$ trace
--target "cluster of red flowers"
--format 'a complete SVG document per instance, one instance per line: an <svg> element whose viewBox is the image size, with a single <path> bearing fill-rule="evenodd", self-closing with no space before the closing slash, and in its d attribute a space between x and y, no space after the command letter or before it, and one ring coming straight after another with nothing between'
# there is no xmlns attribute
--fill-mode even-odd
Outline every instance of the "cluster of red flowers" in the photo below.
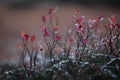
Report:
<svg viewBox="0 0 120 80"><path fill-rule="evenodd" d="M26 33L23 31L22 30L21 35L24 41L28 42L29 41L33 42L34 41L36 40L36 36L34 35L30 36ZM18 48L21 49L24 44L25 43L18 43Z"/></svg>
<svg viewBox="0 0 120 80"><path fill-rule="evenodd" d="M33 41L37 38L36 37L35 35L32 35L31 37L23 31L22 30L21 35L26 41L31 40L29 41Z"/></svg>
<svg viewBox="0 0 120 80"><path fill-rule="evenodd" d="M71 46L71 44L75 43L80 45L81 42L86 45L91 40L93 39L91 38L98 40L98 39L94 37L96 36L100 36L102 33L100 32L103 32L104 35L103 29L106 28L107 28L106 31L109 30L113 29L114 32L116 28L120 26L117 24L117 20L115 16L113 15L110 16L110 18L106 18L108 19L107 21L104 15L100 15L92 19L87 19L83 16L79 16L79 12L81 12L77 9L72 17L73 22L75 30L75 34L76 34L78 38L74 38L70 37L72 36L67 36L67 42L64 42L70 45L69 46ZM42 31L43 36L47 42L46 43L50 49L50 50L53 48L50 48L55 41L55 45L56 44L57 44L56 42L60 42L60 41L62 42L61 38L62 38L60 34L58 32L58 25L56 20L56 23L57 24L52 23L52 19L57 20L57 19L53 19L57 17L53 15L54 12L54 15L57 9L50 8L48 12L48 16L42 16L42 20L44 24L45 25L41 26L40 27ZM30 41L32 42L36 40L36 36L34 35L30 36L23 31L22 32L21 34L23 38L26 41ZM101 23L105 26L98 27L97 28L98 24L96 24L102 21L105 22L106 23ZM92 46L92 47L96 45L97 45L97 42L94 42L95 40L89 44L93 45ZM103 40L105 44L105 41L108 37L107 38L108 34L106 37L103 37ZM50 24L46 21L50 20L51 23ZM113 35L109 35L111 36L115 36L114 33ZM20 47L22 46L18 45L19 48L22 48ZM80 41L77 43L77 39ZM113 39L111 39L111 42L113 42ZM104 17L106 21L103 21L104 19ZM98 44L101 43L99 42L98 42ZM111 31L110 34L112 34ZM109 42L109 40L106 41ZM43 50L42 47L41 50Z"/></svg>
<svg viewBox="0 0 120 80"><path fill-rule="evenodd" d="M43 34L45 37L49 37L50 34L49 33L47 28L45 26L43 30Z"/></svg>

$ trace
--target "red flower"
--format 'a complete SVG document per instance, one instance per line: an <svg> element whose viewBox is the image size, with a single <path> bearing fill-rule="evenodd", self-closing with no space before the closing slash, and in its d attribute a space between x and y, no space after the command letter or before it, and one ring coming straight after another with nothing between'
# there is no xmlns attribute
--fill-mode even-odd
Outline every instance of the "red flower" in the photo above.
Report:
<svg viewBox="0 0 120 80"><path fill-rule="evenodd" d="M57 42L58 41L61 39L60 34L59 36L58 34L54 36L54 38Z"/></svg>
<svg viewBox="0 0 120 80"><path fill-rule="evenodd" d="M68 43L71 44L73 43L73 38L69 38Z"/></svg>
<svg viewBox="0 0 120 80"><path fill-rule="evenodd" d="M58 27L56 26L52 29L55 31L59 30L58 29Z"/></svg>
<svg viewBox="0 0 120 80"><path fill-rule="evenodd" d="M82 16L76 20L76 22L81 23L85 17L86 16Z"/></svg>
<svg viewBox="0 0 120 80"><path fill-rule="evenodd" d="M81 26L80 24L77 29L80 30L82 29L80 28L83 28L82 24Z"/></svg>
<svg viewBox="0 0 120 80"><path fill-rule="evenodd" d="M114 23L117 21L115 16L112 15L111 17L111 21Z"/></svg>
<svg viewBox="0 0 120 80"><path fill-rule="evenodd" d="M87 38L83 38L82 41L85 45L88 41L88 39Z"/></svg>
<svg viewBox="0 0 120 80"><path fill-rule="evenodd" d="M35 34L34 36L33 34L30 39L32 41L34 41L36 38Z"/></svg>
<svg viewBox="0 0 120 80"><path fill-rule="evenodd" d="M47 32L47 28L45 26L43 30L45 32Z"/></svg>
<svg viewBox="0 0 120 80"><path fill-rule="evenodd" d="M50 8L48 12L48 14L52 14L53 10L53 8Z"/></svg>
<svg viewBox="0 0 120 80"><path fill-rule="evenodd" d="M42 16L42 21L45 22L46 22L46 17L44 16Z"/></svg>
<svg viewBox="0 0 120 80"><path fill-rule="evenodd" d="M45 37L49 37L49 33L46 27L45 26L43 30L43 34Z"/></svg>
<svg viewBox="0 0 120 80"><path fill-rule="evenodd" d="M78 15L79 14L79 10L77 9L76 8L75 14Z"/></svg>
<svg viewBox="0 0 120 80"><path fill-rule="evenodd" d="M45 33L44 31L44 36L47 37L49 37L49 32L47 30Z"/></svg>
<svg viewBox="0 0 120 80"><path fill-rule="evenodd" d="M29 38L29 35L27 34L25 34L24 37L27 42Z"/></svg>
<svg viewBox="0 0 120 80"><path fill-rule="evenodd" d="M21 49L22 47L21 43L18 43L18 48Z"/></svg>
<svg viewBox="0 0 120 80"><path fill-rule="evenodd" d="M24 38L25 33L23 30L21 33L22 38L23 36Z"/></svg>

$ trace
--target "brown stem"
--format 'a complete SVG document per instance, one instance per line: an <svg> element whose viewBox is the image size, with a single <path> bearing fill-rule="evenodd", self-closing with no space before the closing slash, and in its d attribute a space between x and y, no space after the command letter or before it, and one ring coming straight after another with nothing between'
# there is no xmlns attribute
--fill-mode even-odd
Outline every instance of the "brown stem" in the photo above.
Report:
<svg viewBox="0 0 120 80"><path fill-rule="evenodd" d="M70 51L71 49L71 45L68 49L67 53L67 57L69 57Z"/></svg>
<svg viewBox="0 0 120 80"><path fill-rule="evenodd" d="M26 72L27 72L27 75L30 76L29 70L28 70L25 62L24 61L26 55L26 51L25 50L22 58L22 62Z"/></svg>
<svg viewBox="0 0 120 80"><path fill-rule="evenodd" d="M111 39L112 37L112 33L110 29L110 37L109 42L110 52L110 56L113 52L112 43Z"/></svg>
<svg viewBox="0 0 120 80"><path fill-rule="evenodd" d="M36 51L34 58L34 69L36 66L36 62L38 51Z"/></svg>
<svg viewBox="0 0 120 80"><path fill-rule="evenodd" d="M83 56L86 45L87 44L83 44L82 46L83 50L82 48L82 53L80 55L80 61L82 57Z"/></svg>
<svg viewBox="0 0 120 80"><path fill-rule="evenodd" d="M50 51L50 58L51 60L53 55L52 54L52 49L48 50Z"/></svg>

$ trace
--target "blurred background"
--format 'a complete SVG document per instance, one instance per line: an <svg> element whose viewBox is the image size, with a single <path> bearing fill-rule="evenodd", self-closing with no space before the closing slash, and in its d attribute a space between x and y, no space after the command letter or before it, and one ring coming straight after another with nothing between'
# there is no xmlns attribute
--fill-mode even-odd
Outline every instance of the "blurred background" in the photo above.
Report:
<svg viewBox="0 0 120 80"><path fill-rule="evenodd" d="M120 0L0 0L0 63L6 63L10 62L14 63L19 60L18 59L17 55L19 55L17 52L17 43L19 43L21 39L21 31L23 30L28 33L33 34L34 34L38 37L37 40L38 42L41 38L40 29L39 27L41 23L42 25L41 17L42 15L46 15L47 12L50 7L58 7L58 10L57 15L59 19L59 27L61 31L65 31L71 24L71 22L70 18L76 9L80 9L80 13L81 17L83 15L88 18L93 18L102 13L106 15L110 15L111 13L117 16L117 17L120 22Z"/></svg>

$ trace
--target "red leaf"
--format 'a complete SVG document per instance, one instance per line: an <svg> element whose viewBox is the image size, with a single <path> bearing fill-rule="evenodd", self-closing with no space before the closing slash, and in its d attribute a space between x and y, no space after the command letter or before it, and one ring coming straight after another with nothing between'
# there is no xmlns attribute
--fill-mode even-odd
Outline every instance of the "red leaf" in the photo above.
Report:
<svg viewBox="0 0 120 80"><path fill-rule="evenodd" d="M116 17L112 15L111 18L111 19L113 23L117 21Z"/></svg>
<svg viewBox="0 0 120 80"><path fill-rule="evenodd" d="M58 34L54 36L54 38L57 42L58 41L61 39L60 34L59 36Z"/></svg>
<svg viewBox="0 0 120 80"><path fill-rule="evenodd" d="M24 37L27 42L29 38L29 35L27 34L25 34Z"/></svg>
<svg viewBox="0 0 120 80"><path fill-rule="evenodd" d="M45 32L47 32L47 28L45 26L43 30Z"/></svg>
<svg viewBox="0 0 120 80"><path fill-rule="evenodd" d="M44 31L44 36L47 37L49 37L49 32L47 30L45 33Z"/></svg>
<svg viewBox="0 0 120 80"><path fill-rule="evenodd" d="M33 34L30 39L32 41L34 41L36 38L35 34L34 36Z"/></svg>
<svg viewBox="0 0 120 80"><path fill-rule="evenodd" d="M55 31L59 30L58 29L58 27L56 26L52 29Z"/></svg>
<svg viewBox="0 0 120 80"><path fill-rule="evenodd" d="M75 14L78 15L79 14L79 10L77 9L76 8Z"/></svg>
<svg viewBox="0 0 120 80"><path fill-rule="evenodd" d="M43 34L45 37L49 37L49 33L46 27L45 26L43 30Z"/></svg>
<svg viewBox="0 0 120 80"><path fill-rule="evenodd" d="M18 48L21 49L22 47L21 43L18 43Z"/></svg>
<svg viewBox="0 0 120 80"><path fill-rule="evenodd" d="M21 33L22 38L23 36L24 38L25 33L23 30Z"/></svg>
<svg viewBox="0 0 120 80"><path fill-rule="evenodd" d="M84 27L82 25L78 25L76 28L78 31L82 29Z"/></svg>
<svg viewBox="0 0 120 80"><path fill-rule="evenodd" d="M78 30L79 30L84 26L80 25L78 26Z"/></svg>
<svg viewBox="0 0 120 80"><path fill-rule="evenodd" d="M82 42L86 44L88 41L88 39L87 38L84 38L83 37Z"/></svg>
<svg viewBox="0 0 120 80"><path fill-rule="evenodd" d="M83 20L83 18L81 17L75 21L79 22L77 23L81 23Z"/></svg>
<svg viewBox="0 0 120 80"><path fill-rule="evenodd" d="M53 10L53 8L50 8L48 12L48 14L52 14Z"/></svg>
<svg viewBox="0 0 120 80"><path fill-rule="evenodd" d="M73 38L69 38L68 43L71 44L73 43Z"/></svg>
<svg viewBox="0 0 120 80"><path fill-rule="evenodd" d="M45 22L46 22L46 17L44 16L42 16L42 21Z"/></svg>

